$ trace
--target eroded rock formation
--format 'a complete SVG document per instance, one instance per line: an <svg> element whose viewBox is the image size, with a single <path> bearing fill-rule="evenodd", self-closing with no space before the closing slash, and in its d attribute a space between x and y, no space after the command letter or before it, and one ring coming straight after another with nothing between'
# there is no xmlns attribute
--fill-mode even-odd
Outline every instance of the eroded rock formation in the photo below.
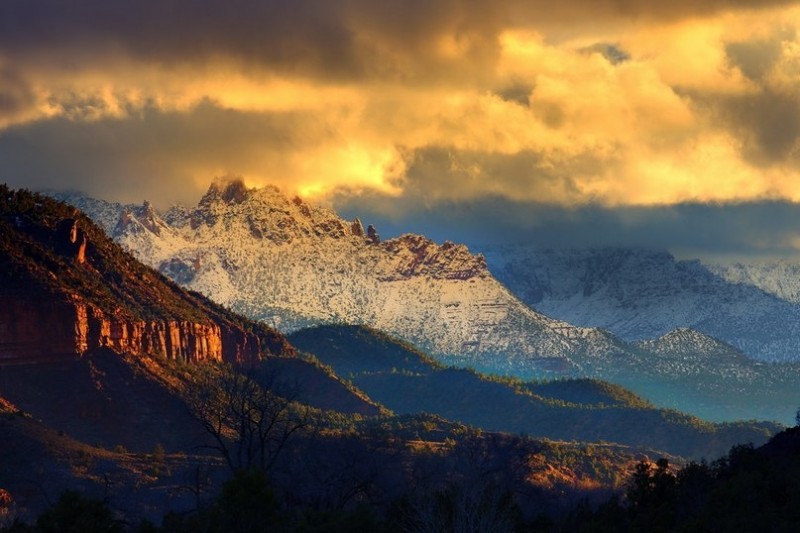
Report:
<svg viewBox="0 0 800 533"><path fill-rule="evenodd" d="M0 295L0 364L42 362L81 355L92 349L104 347L121 354L142 355L190 361L216 360L245 365L257 361L263 353L287 353L292 349L282 336L266 331L257 333L247 332L233 324L209 322L205 323L165 320L134 320L121 315L110 315L91 305L78 301L48 301L37 298L21 298Z"/></svg>

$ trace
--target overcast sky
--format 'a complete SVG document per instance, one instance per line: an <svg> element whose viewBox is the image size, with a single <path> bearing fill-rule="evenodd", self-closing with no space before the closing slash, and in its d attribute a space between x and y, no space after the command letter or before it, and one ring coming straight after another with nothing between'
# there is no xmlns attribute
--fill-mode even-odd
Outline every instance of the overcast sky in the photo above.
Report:
<svg viewBox="0 0 800 533"><path fill-rule="evenodd" d="M221 4L188 0L3 0L0 4L0 180L16 187L77 189L108 200L195 203L215 175L240 174L251 187L269 183L382 224L386 235L410 230L466 242L528 240L548 245L650 244L688 255L793 255L800 247L800 5L796 2L753 0L412 0L392 2L369 0L230 0Z"/></svg>

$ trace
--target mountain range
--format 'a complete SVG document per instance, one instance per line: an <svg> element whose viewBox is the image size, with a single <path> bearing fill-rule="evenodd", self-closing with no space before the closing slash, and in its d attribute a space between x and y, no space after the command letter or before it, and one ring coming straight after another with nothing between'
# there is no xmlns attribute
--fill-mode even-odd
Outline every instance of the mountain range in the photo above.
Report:
<svg viewBox="0 0 800 533"><path fill-rule="evenodd" d="M0 442L2 513L13 500L19 518L41 511L59 488L76 488L112 503L126 520L160 516L169 509L186 514L224 480L224 461L208 452L216 443L199 420L193 398L226 367L247 377L266 370L292 386L293 409L304 413L311 429L300 431L269 474L291 505L342 510L351 501L387 506L409 490L434 491L444 483L461 483L489 476L512 491L530 514L556 508L564 494L584 497L619 486L639 457L663 454L653 448L694 457L716 454L741 441L763 442L780 427L769 423L711 424L677 412L658 409L625 390L595 381L536 383L488 378L472 371L447 368L411 346L374 330L341 325L295 331L291 340L267 326L241 317L197 293L187 291L122 250L93 221L72 206L26 191L14 191L0 186L0 296L7 310L0 317L0 423L4 437ZM542 441L546 436L580 440L605 439L621 443L586 444ZM421 414L421 410L443 413L457 421ZM530 433L538 438L510 435L496 430ZM221 442L230 442L232 427L226 427ZM281 391L274 380L270 390Z"/></svg>
<svg viewBox="0 0 800 533"><path fill-rule="evenodd" d="M148 202L140 206L123 206L65 197L103 224L115 240L141 260L186 287L199 292L237 312L288 332L311 325L332 322L365 324L404 338L440 359L498 372L525 372L530 375L558 375L581 368L581 358L596 351L611 352L619 349L612 338L593 328L578 328L535 312L520 301L490 274L482 257L470 253L465 246L446 242L440 245L422 236L409 234L382 242L373 226L364 230L361 220L343 220L331 211L282 194L275 188L247 189L240 180L215 181L194 209L174 207L161 217Z"/></svg>
<svg viewBox="0 0 800 533"><path fill-rule="evenodd" d="M759 360L794 360L784 348L797 342L791 335L797 305L752 286L728 282L697 262L676 262L669 254L644 250L541 251L523 247L486 248L483 255L472 254L466 246L445 242L439 245L420 235L406 235L382 241L375 227L364 228L361 220L344 220L329 210L282 194L275 188L248 189L240 179L217 179L195 208L176 206L161 214L148 201L139 206L115 204L75 194L61 196L103 225L111 237L139 259L182 285L247 316L287 332L325 323L361 324L382 330L414 344L442 363L526 379L588 377L610 380L629 388L660 405L681 409L715 421L754 418L791 421L798 373L793 364L763 365Z"/></svg>
<svg viewBox="0 0 800 533"><path fill-rule="evenodd" d="M771 362L791 362L800 360L800 308L796 296L797 267L787 263L753 265L717 263L706 265L697 260L676 260L669 252L637 248L543 249L529 245L481 246L491 271L515 294L538 311L583 327L601 327L626 340L641 340L661 336L676 328L688 327L728 343L754 359Z"/></svg>
<svg viewBox="0 0 800 533"><path fill-rule="evenodd" d="M636 447L654 447L681 456L713 456L721 451L713 443L718 440L759 439L759 426L754 424L709 424L673 410L659 409L621 387L595 380L559 380L534 383L511 379L491 378L470 370L444 367L412 346L377 331L361 326L326 325L297 331L288 337L296 349L313 354L337 374L346 378L372 398L399 414L432 413L451 420L490 430L524 434L562 441L622 442Z"/></svg>

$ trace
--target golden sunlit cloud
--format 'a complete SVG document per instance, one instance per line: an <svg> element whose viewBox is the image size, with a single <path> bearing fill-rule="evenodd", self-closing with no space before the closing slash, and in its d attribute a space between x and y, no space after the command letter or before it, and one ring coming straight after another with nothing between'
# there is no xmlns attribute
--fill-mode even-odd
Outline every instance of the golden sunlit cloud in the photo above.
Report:
<svg viewBox="0 0 800 533"><path fill-rule="evenodd" d="M75 13L62 13L61 27L40 44L17 31L16 40L0 39L0 152L8 171L35 186L52 185L57 177L71 187L97 188L96 181L119 180L119 198L142 193L140 186L123 193L123 178L178 186L184 179L193 195L214 175L240 174L252 185L272 183L305 196L372 192L395 197L415 195L427 202L476 200L487 196L560 205L662 205L688 201L726 202L753 199L800 199L797 179L800 126L785 123L800 118L800 8L775 1L773 7L743 10L723 2L680 2L671 7L631 1L629 15L612 2L583 3L572 0L545 17L535 17L533 7L517 2L438 5L398 10L368 4L343 13L315 2L313 16L287 8L284 30L260 11L252 18L267 25L256 34L251 22L228 10L220 14L219 27L208 25L214 12L190 13L207 32L206 39L191 48L180 32L171 37L122 29L114 40ZM116 28L123 16L110 7L95 16ZM36 27L36 17L16 6L20 28ZM157 190L165 202L189 196L186 190L172 196L164 185Z"/></svg>

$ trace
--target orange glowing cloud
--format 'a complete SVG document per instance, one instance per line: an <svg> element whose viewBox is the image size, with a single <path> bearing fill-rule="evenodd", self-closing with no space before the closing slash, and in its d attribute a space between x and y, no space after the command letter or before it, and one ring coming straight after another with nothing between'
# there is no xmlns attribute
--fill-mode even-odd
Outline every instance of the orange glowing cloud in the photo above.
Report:
<svg viewBox="0 0 800 533"><path fill-rule="evenodd" d="M185 15L202 37L193 48L187 33L165 34L171 14L161 13L158 3L145 2L133 18L162 15L168 19L141 31L122 24L126 13L109 5L90 16L77 7L73 13L54 5L48 16L27 11L23 4L0 7L0 16L16 21L11 35L0 36L0 159L6 162L6 172L33 187L59 185L116 193L123 200L152 188L168 202L198 194L213 175L240 174L252 184L275 183L287 190L321 198L370 190L398 198L413 191L428 202L466 201L492 195L520 202L545 202L559 205L663 205L684 201L738 201L765 198L800 200L800 188L795 179L800 154L800 9L787 2L627 2L627 13L611 0L592 3L573 0L542 12L543 2L433 2L415 7L385 7L361 1L340 10L323 2L284 7L279 21L266 9L246 14L188 5ZM54 27L40 42L41 27Z"/></svg>

